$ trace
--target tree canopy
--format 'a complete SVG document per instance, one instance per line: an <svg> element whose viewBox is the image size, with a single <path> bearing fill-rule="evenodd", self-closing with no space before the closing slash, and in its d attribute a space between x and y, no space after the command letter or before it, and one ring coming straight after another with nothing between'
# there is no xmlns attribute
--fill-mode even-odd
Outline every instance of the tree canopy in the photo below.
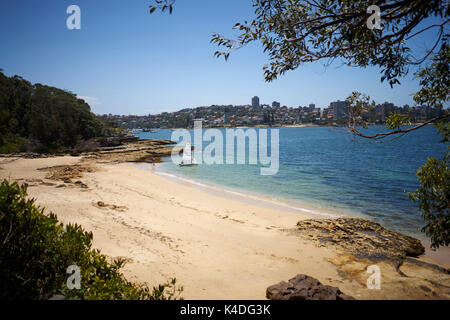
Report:
<svg viewBox="0 0 450 320"><path fill-rule="evenodd" d="M0 153L7 152L32 151L43 152L56 151L75 146L78 142L102 135L105 129L105 123L91 112L89 105L83 100L78 98L73 93L53 87L40 84L32 84L19 76L7 77L0 71Z"/></svg>
<svg viewBox="0 0 450 320"><path fill-rule="evenodd" d="M231 52L252 42L259 41L268 55L270 63L264 67L266 80L271 81L287 71L293 70L306 63L317 61L329 62L339 59L348 65L363 67L371 65L382 68L382 81L388 81L391 85L399 83L399 78L408 73L410 65L419 65L432 55L441 42L446 40L445 28L449 20L449 6L443 0L384 0L366 1L344 0L252 0L255 16L247 21L236 23L233 27L241 32L234 40L218 34L213 34L211 41L224 49L214 54L228 59ZM414 56L408 41L424 32L433 40L430 48L420 56ZM381 30L368 28L367 21L372 18L373 12L367 9L372 5L376 5L380 8ZM150 7L151 14L157 9L172 11L176 0L156 0Z"/></svg>

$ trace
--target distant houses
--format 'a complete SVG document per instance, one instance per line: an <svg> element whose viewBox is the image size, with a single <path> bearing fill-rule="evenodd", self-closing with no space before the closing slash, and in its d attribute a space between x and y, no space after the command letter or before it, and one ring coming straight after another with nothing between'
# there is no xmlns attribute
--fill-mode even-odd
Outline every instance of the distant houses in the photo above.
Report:
<svg viewBox="0 0 450 320"><path fill-rule="evenodd" d="M273 101L271 105L261 104L258 96L254 96L251 100L251 105L215 105L192 108L185 108L175 112L164 112L159 114L142 116L132 115L101 115L104 119L116 122L121 127L130 129L137 128L192 128L194 119L202 119L203 125L207 127L238 126L244 125L248 126L263 125L275 126L282 125L307 124L328 125L344 125L348 116L345 101L334 101L324 108L318 108L313 102L307 106L289 107L283 106L277 101ZM411 107L407 105L399 107L387 102L375 106L375 108L362 116L373 124L382 124L391 112L398 112L407 116L414 122L422 122L442 114L442 108L432 108L427 106Z"/></svg>

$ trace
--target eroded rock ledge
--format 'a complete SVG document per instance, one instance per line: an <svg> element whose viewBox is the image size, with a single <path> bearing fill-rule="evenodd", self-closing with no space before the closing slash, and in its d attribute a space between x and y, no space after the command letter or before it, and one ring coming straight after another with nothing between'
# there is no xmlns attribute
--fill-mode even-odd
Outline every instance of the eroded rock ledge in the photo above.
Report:
<svg viewBox="0 0 450 320"><path fill-rule="evenodd" d="M119 138L115 137L107 139L105 143L100 143L92 140L86 142L84 146L73 150L66 150L61 152L49 154L31 153L0 154L0 158L8 158L12 159L17 158L29 159L36 158L46 158L58 156L81 156L85 159L89 159L104 163L139 162L143 162L156 163L161 162L162 157L170 156L173 150L179 153L183 148L179 146L174 146L175 142L169 140L161 139L142 140L134 136L130 137L127 136Z"/></svg>
<svg viewBox="0 0 450 320"><path fill-rule="evenodd" d="M357 298L362 297L373 299L450 299L450 271L443 267L425 261L418 258L426 251L420 240L385 228L375 222L359 218L339 218L335 219L311 219L299 221L293 232L304 239L312 240L319 246L325 246L333 250L336 255L326 259L336 266L338 274L343 280L360 283L360 288L348 293ZM368 290L368 283L370 274L369 268L375 266L379 269L381 279L381 290Z"/></svg>
<svg viewBox="0 0 450 320"><path fill-rule="evenodd" d="M154 139L150 140L139 140L126 143L119 146L111 147L104 147L100 148L95 152L86 153L82 154L88 159L95 160L99 162L147 162L154 163L161 162L161 158L164 157L170 156L173 149L176 149L176 152L180 152L183 148L174 146L175 142L169 140L159 139Z"/></svg>
<svg viewBox="0 0 450 320"><path fill-rule="evenodd" d="M315 241L340 248L347 252L351 253L357 257L375 259L381 259L398 258L403 259L407 256L416 257L424 253L425 249L420 240L385 228L375 222L360 218L338 218L336 219L311 219L299 221L297 225L298 232L308 238Z"/></svg>

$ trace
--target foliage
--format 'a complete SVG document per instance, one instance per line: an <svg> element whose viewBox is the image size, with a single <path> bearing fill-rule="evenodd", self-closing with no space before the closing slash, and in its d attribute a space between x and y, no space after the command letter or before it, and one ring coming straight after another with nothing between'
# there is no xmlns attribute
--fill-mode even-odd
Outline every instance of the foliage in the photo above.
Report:
<svg viewBox="0 0 450 320"><path fill-rule="evenodd" d="M0 264L1 268L0 281L2 288L0 295L0 300L27 299L47 299L56 294L63 294L68 299L156 299L160 300L177 298L183 288L177 288L175 279L151 289L144 284L134 284L126 280L120 270L125 263L121 259L110 262L108 258L97 250L91 248L93 235L89 232L84 231L80 226L69 224L64 226L58 222L56 215L52 214L45 214L43 209L35 205L35 199L27 199L27 186L9 182L5 179L0 186ZM65 271L69 265L77 265L81 272L81 289L68 289L66 283L68 276Z"/></svg>
<svg viewBox="0 0 450 320"><path fill-rule="evenodd" d="M83 100L77 98L75 94L56 88L39 84L32 84L18 76L8 77L0 72L0 153L25 151L46 152L54 152L73 147L81 141L104 135L108 128L104 122L91 113L89 105Z"/></svg>
<svg viewBox="0 0 450 320"><path fill-rule="evenodd" d="M18 136L19 135L10 134L7 139L3 136L0 136L0 154L13 153L17 153L26 151L29 140L25 138Z"/></svg>
<svg viewBox="0 0 450 320"><path fill-rule="evenodd" d="M435 158L429 158L425 164L416 172L421 185L414 193L408 195L414 201L419 202L419 207L426 224L422 231L431 239L432 247L438 247L443 245L448 246L450 243L450 160L448 157L442 161Z"/></svg>
<svg viewBox="0 0 450 320"><path fill-rule="evenodd" d="M239 31L239 36L234 40L215 33L210 40L226 50L215 52L216 56L228 59L231 51L241 48L252 42L260 41L270 60L270 66L264 66L266 80L271 81L289 70L293 70L306 63L341 59L348 65L363 67L371 65L381 67L383 74L381 81L387 80L391 86L399 82L399 78L407 73L410 65L422 63L432 52L434 48L445 36L444 27L448 22L449 8L443 0L397 0L375 1L335 0L252 0L254 16L250 22L236 23L233 28ZM434 45L419 58L414 58L410 51L408 40L428 30L434 32ZM379 5L381 13L382 30L371 29L367 28L367 21L371 18L372 12L368 12L368 7L373 4ZM151 13L158 9L172 11L175 0L159 0L149 8Z"/></svg>
<svg viewBox="0 0 450 320"><path fill-rule="evenodd" d="M450 60L450 46L445 42L436 56L434 56L430 65L420 70L415 76L420 79L421 88L414 96L415 103L421 104L425 103L431 106L437 106L442 104L449 100L450 92L450 74L449 70Z"/></svg>
<svg viewBox="0 0 450 320"><path fill-rule="evenodd" d="M442 45L438 53L433 57L428 65L422 68L416 73L416 77L419 79L421 87L419 91L414 96L415 103L426 104L430 107L433 107L442 111L442 115L429 120L425 124L437 124L439 128L439 132L444 136L444 141L448 141L449 130L448 129L448 123L450 116L449 110L443 110L442 105L448 101L450 92L450 78L449 74L450 56L450 48L446 40ZM386 127L395 131L367 136L359 133L355 128L357 125L361 125L361 117L367 109L353 107L356 105L363 105L368 103L361 93L355 92L347 98L347 105L350 114L349 125L350 131L354 134L367 138L378 140L393 136L399 137L409 132L422 128L424 124L418 126L406 129L401 129L401 126L412 124L408 116L402 115L396 112L391 113L386 119Z"/></svg>
<svg viewBox="0 0 450 320"><path fill-rule="evenodd" d="M447 121L441 121L436 123L435 126L436 128L437 126L438 132L442 135L443 139L440 141L443 143L450 143L450 120L449 122L447 118Z"/></svg>
<svg viewBox="0 0 450 320"><path fill-rule="evenodd" d="M387 118L386 119L386 125L388 129L400 129L401 126L406 125L411 125L411 121L407 115L403 115L396 112L391 112Z"/></svg>
<svg viewBox="0 0 450 320"><path fill-rule="evenodd" d="M349 122L348 127L354 127L360 125L365 128L369 125L368 121L365 121L362 116L373 109L375 103L370 101L370 96L354 91L351 95L347 97L346 101L347 111Z"/></svg>

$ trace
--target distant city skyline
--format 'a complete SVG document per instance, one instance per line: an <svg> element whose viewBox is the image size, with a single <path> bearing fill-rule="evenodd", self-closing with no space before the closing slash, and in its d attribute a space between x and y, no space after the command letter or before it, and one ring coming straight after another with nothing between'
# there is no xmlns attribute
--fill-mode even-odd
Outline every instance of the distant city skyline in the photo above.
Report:
<svg viewBox="0 0 450 320"><path fill-rule="evenodd" d="M273 101L272 103L261 102L258 96L252 96L250 103L236 104L216 104L196 106L190 107L186 107L171 111L164 111L157 113L151 113L137 116L154 115L160 114L166 112L176 112L188 109L207 108L215 106L220 107L241 107L245 106L249 107L258 108L268 107L275 108L283 108L285 107L290 109L303 108L308 108L312 111L315 109L325 109L329 108L334 110L338 118L340 118L346 107L345 100L336 99L322 106L318 106L314 103L293 105L286 105L281 103L277 101ZM388 104L393 106L402 107L412 107L408 104L400 105L400 106L388 101L375 101L375 104L378 105ZM138 115L136 114L121 114L124 115Z"/></svg>
<svg viewBox="0 0 450 320"><path fill-rule="evenodd" d="M231 108L240 107L267 108L287 108L289 109L306 108L312 111L319 110L329 109L333 110L335 116L335 120L340 119L345 112L346 105L345 104L345 100L335 99L322 106L319 106L314 103L293 105L287 105L277 101L273 101L272 103L262 102L259 100L259 96L252 96L250 103L234 104L219 104L203 105L179 108L175 110L152 113L141 114L127 113L114 113L110 112L104 113L97 113L100 115L105 115L112 114L110 115L137 116L158 115L164 113L170 113L177 112L189 109L194 110L199 108L222 107L233 107ZM402 108L419 107L421 106L407 104L399 105L389 101L374 101L376 105L389 105ZM87 97L79 97L83 99Z"/></svg>
<svg viewBox="0 0 450 320"><path fill-rule="evenodd" d="M166 112L141 116L135 115L121 115L105 114L100 116L104 119L115 122L118 126L128 129L165 128L192 128L195 120L200 120L205 127L255 126L259 125L266 126L307 125L307 124L323 126L347 125L348 115L344 101L331 101L328 107L318 108L313 104L301 107L290 107L284 106L280 107L274 101L275 107L257 104L257 98L255 95L252 99L252 104L229 106L217 105L188 108L173 112ZM407 105L400 107L388 102L376 105L374 109L362 115L364 120L373 124L383 124L391 112L397 112L408 117L413 122L422 122L442 115L442 108L433 108L425 106L417 107L411 107Z"/></svg>
<svg viewBox="0 0 450 320"><path fill-rule="evenodd" d="M259 43L234 51L228 62L212 56L217 47L209 43L212 33L218 32L228 36L236 35L231 28L237 22L243 21L254 15L251 1L231 0L226 2L205 0L199 0L194 3L178 2L173 14L149 14L148 9L150 2L146 0L120 2L79 0L75 1L27 1L19 0L0 2L0 34L4 50L0 51L0 67L7 76L18 75L33 83L40 83L71 91L90 104L92 111L99 114L133 114L142 115L176 111L184 108L220 104L242 105L249 103L249 97L257 95L262 103L270 104L279 101L281 105L294 106L314 104L324 108L330 101L343 100L354 91L366 92L377 102L389 101L401 106L405 104L413 105L412 95L419 89L418 81L414 79L413 70L393 89L386 83L380 83L380 70L376 68L350 68L337 62L326 68L318 63L305 65L287 73L271 83L265 82L262 67L268 60ZM77 4L81 10L81 30L70 30L66 28L67 6ZM426 35L421 35L417 40L417 50L421 50L427 41Z"/></svg>

